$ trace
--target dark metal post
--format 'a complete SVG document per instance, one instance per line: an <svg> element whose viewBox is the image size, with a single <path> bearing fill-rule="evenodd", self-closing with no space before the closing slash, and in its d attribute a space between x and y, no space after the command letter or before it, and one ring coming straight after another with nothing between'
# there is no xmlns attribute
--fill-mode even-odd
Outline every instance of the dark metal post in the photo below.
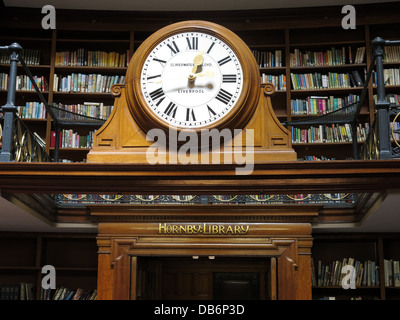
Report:
<svg viewBox="0 0 400 320"><path fill-rule="evenodd" d="M13 133L14 118L18 109L14 106L15 100L16 82L17 72L17 65L22 48L18 43L14 43L7 47L3 47L2 49L7 49L10 53L10 65L9 82L7 100L6 104L2 108L4 116L4 121L3 138L2 149L0 155L0 162L6 162L13 161L14 157L12 153Z"/></svg>
<svg viewBox="0 0 400 320"><path fill-rule="evenodd" d="M375 105L377 112L379 148L379 159L390 159L392 154L391 140L390 133L390 122L389 113L390 103L386 99L385 88L385 84L383 64L383 49L385 45L385 41L382 38L378 37L372 41L372 44L376 58L377 89L377 101Z"/></svg>

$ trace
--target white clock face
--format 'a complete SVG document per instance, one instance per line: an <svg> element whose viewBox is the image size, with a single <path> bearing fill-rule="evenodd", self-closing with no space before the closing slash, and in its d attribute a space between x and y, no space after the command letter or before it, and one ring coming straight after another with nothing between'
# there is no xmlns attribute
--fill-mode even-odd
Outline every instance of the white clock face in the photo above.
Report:
<svg viewBox="0 0 400 320"><path fill-rule="evenodd" d="M200 128L214 123L227 115L232 109L238 100L243 89L243 76L241 64L236 55L228 45L219 39L208 34L199 32L187 32L174 35L166 39L157 45L147 57L142 69L140 82L143 95L147 103L156 116L170 126L188 128Z"/></svg>

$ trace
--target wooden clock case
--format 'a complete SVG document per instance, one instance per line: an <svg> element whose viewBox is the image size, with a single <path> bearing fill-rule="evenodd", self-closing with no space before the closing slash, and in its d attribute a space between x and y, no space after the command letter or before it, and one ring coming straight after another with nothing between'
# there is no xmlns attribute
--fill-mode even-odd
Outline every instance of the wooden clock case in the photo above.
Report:
<svg viewBox="0 0 400 320"><path fill-rule="evenodd" d="M226 116L213 125L201 129L216 129L221 130L227 128L232 131L232 138L231 142L217 149L210 150L209 155L215 165L215 153L219 154L220 163L234 163L234 153L240 153L246 149L254 152L254 163L261 163L271 161L296 161L296 154L291 147L291 140L288 130L284 128L275 115L271 103L271 97L274 93L274 86L270 84L261 85L258 67L252 52L240 38L228 29L213 23L204 21L184 21L167 26L156 32L151 36L140 46L131 59L126 75L126 85L113 85L111 92L115 99L113 111L106 122L95 134L93 146L87 157L87 162L102 162L148 164L149 160L148 148L152 146L154 142L145 140L148 131L154 128L163 129L167 138L175 129L177 133L183 130L179 128L173 129L158 119L149 109L140 90L140 73L147 55L160 41L176 33L195 31L206 32L221 39L233 49L241 62L244 76L243 90L238 102ZM158 149L158 156L165 152L165 158L169 164L177 159L170 160L170 150ZM241 129L243 133L234 137L233 129ZM192 163L205 163L201 161L201 151L198 156Z"/></svg>

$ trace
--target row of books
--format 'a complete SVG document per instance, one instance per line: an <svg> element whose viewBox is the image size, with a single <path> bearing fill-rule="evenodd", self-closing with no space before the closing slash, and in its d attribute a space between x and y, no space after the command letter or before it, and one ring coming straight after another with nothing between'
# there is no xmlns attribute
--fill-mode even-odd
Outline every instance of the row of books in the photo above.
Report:
<svg viewBox="0 0 400 320"><path fill-rule="evenodd" d="M22 51L22 55L24 60L27 65L39 65L41 61L41 50L37 49L25 49ZM1 51L0 54L0 64L9 64L10 62L10 55L9 51Z"/></svg>
<svg viewBox="0 0 400 320"><path fill-rule="evenodd" d="M318 299L319 300L337 300L336 297L337 296L324 296ZM350 296L352 297L347 297L346 300L363 300L363 297L361 296ZM342 298L341 296L340 298Z"/></svg>
<svg viewBox="0 0 400 320"><path fill-rule="evenodd" d="M351 126L349 124L339 125L333 125L320 125L317 127L312 126L307 129L303 129L292 127L291 133L292 135L292 143L327 143L348 142L352 142ZM365 141L368 134L369 124L366 122L363 128L361 124L357 127L357 141L361 142Z"/></svg>
<svg viewBox="0 0 400 320"><path fill-rule="evenodd" d="M17 113L20 118L29 119L46 119L47 115L46 109L44 104L43 103L35 102L26 102L25 106L16 106L17 110L18 110Z"/></svg>
<svg viewBox="0 0 400 320"><path fill-rule="evenodd" d="M391 122L390 125L391 133L393 129L394 132L395 131L394 133L393 131L393 136L392 138L399 142L400 140L400 134L396 132L399 132L400 132L400 123L398 122Z"/></svg>
<svg viewBox="0 0 400 320"><path fill-rule="evenodd" d="M396 94L386 93L385 98L386 96L387 102L388 100L391 104L400 105L400 95ZM376 93L373 97L375 104L377 101L377 96Z"/></svg>
<svg viewBox="0 0 400 320"><path fill-rule="evenodd" d="M262 73L261 78L261 82L264 83L272 83L275 87L276 90L281 90L286 91L286 77L284 74L278 75L270 75Z"/></svg>
<svg viewBox="0 0 400 320"><path fill-rule="evenodd" d="M290 53L290 67L322 66L332 66L350 64L354 63L357 64L363 63L365 58L365 47L360 47L356 49L355 55L353 60L353 49L349 46L348 48L344 47L338 48L333 47L325 51L314 51L308 50L302 51L299 49L294 49L294 52Z"/></svg>
<svg viewBox="0 0 400 320"><path fill-rule="evenodd" d="M115 52L107 52L98 50L94 51L89 50L82 48L80 48L75 51L68 51L56 52L55 65L58 66L79 66L102 67L126 67L128 64L129 54L129 50L123 53Z"/></svg>
<svg viewBox="0 0 400 320"><path fill-rule="evenodd" d="M94 135L97 130L90 131L87 135L82 135L76 132L71 129L64 129L60 131L60 141L59 148L91 148L93 144L93 139ZM50 147L55 147L55 131L51 131Z"/></svg>
<svg viewBox="0 0 400 320"><path fill-rule="evenodd" d="M363 85L363 82L358 71L355 71L351 73L336 73L330 72L327 74L317 73L297 74L291 73L291 77L293 89L297 90L308 89L316 89L339 88L345 88L358 87Z"/></svg>
<svg viewBox="0 0 400 320"><path fill-rule="evenodd" d="M95 118L104 119L104 120L108 119L108 118L112 111L113 107L112 105L106 105L105 106L103 102L85 102L82 104L65 105L60 103L57 107L61 109L69 111L78 114Z"/></svg>
<svg viewBox="0 0 400 320"><path fill-rule="evenodd" d="M72 73L72 74L65 76L54 74L54 86L53 90L56 92L80 92L93 93L110 92L111 86L118 83L123 84L125 83L125 76L120 76L118 75L112 76L97 74L90 74Z"/></svg>
<svg viewBox="0 0 400 320"><path fill-rule="evenodd" d="M300 51L300 49L294 49L294 52L290 53L290 67L338 65L349 64L353 63L358 64L363 63L365 59L365 46L358 47L353 55L354 49L349 46L348 48L344 47L338 48L334 47L325 51L311 51L313 50ZM82 66L105 67L126 67L129 62L129 50L123 53L119 52L107 52L99 50L92 51L82 48L72 51L66 51L56 52L55 66ZM253 50L252 51L260 68L271 67L283 67L282 50L265 51ZM24 49L22 54L27 65L39 65L41 61L41 49ZM384 46L384 62L391 63L396 63L400 62L400 46ZM8 51L0 52L0 64L10 64L10 55Z"/></svg>
<svg viewBox="0 0 400 320"><path fill-rule="evenodd" d="M332 157L321 156L311 155L305 155L304 158L298 158L298 161L332 161L336 159Z"/></svg>
<svg viewBox="0 0 400 320"><path fill-rule="evenodd" d="M389 287L392 286L396 287L400 287L400 264L399 260L388 259L384 259L384 272L385 286Z"/></svg>
<svg viewBox="0 0 400 320"><path fill-rule="evenodd" d="M111 105L105 105L101 102L84 102L83 104L67 105L59 104L58 108L66 110L74 113L83 115L87 116L106 120L112 112L113 106ZM16 106L18 117L25 119L46 119L47 113L44 103L34 102L26 102L25 106Z"/></svg>
<svg viewBox="0 0 400 320"><path fill-rule="evenodd" d="M400 62L400 47L398 46L385 46L384 49L384 62L389 63L396 63Z"/></svg>
<svg viewBox="0 0 400 320"><path fill-rule="evenodd" d="M358 101L359 101L360 96L351 94L348 96L343 98L331 96L310 96L305 99L295 99L291 100L291 110L293 115L320 115L339 110L343 107L348 106ZM345 108L348 112L352 112L356 107L355 103L352 107Z"/></svg>
<svg viewBox="0 0 400 320"><path fill-rule="evenodd" d="M282 50L268 51L266 51L252 50L258 65L261 68L278 67L282 67Z"/></svg>
<svg viewBox="0 0 400 320"><path fill-rule="evenodd" d="M28 283L24 282L20 282L22 283L9 285L4 285L0 287L0 300L33 300L35 299L34 290L34 284L30 282Z"/></svg>
<svg viewBox="0 0 400 320"><path fill-rule="evenodd" d="M18 75L16 78L16 90L24 90L31 91L35 90L33 85L31 81L27 75ZM33 78L40 91L47 91L48 89L48 83L47 79L43 76L33 76ZM9 80L8 74L6 73L0 73L0 90L8 90Z"/></svg>
<svg viewBox="0 0 400 320"><path fill-rule="evenodd" d="M384 69L384 81L385 85L400 85L400 69L396 68L392 68L390 69ZM375 71L372 75L373 83L375 86L377 83L377 78L376 73Z"/></svg>
<svg viewBox="0 0 400 320"><path fill-rule="evenodd" d="M367 260L361 261L350 257L351 258L345 258L341 261L337 260L324 265L321 260L318 260L316 266L313 258L311 262L312 270L311 274L312 278L312 285L320 287L329 286L338 286L342 287L345 281L347 285L354 284L355 287L365 286L369 287L380 286L379 276L380 268L377 266L375 261ZM348 265L352 267L347 270L342 268Z"/></svg>
<svg viewBox="0 0 400 320"><path fill-rule="evenodd" d="M56 289L41 289L40 300L97 300L97 289L82 289L84 288L71 289L63 286Z"/></svg>
<svg viewBox="0 0 400 320"><path fill-rule="evenodd" d="M97 300L97 289L84 289L80 288L76 289L69 289L65 287L61 287L56 289L45 289L41 288L39 300ZM4 285L0 287L0 300L35 300L34 283L30 282L29 283L21 282L22 283L11 285Z"/></svg>

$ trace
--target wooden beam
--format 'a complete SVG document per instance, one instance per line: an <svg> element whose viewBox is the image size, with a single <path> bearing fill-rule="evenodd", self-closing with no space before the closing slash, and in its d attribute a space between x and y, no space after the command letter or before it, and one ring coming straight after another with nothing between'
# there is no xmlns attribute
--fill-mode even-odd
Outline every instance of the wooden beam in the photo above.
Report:
<svg viewBox="0 0 400 320"><path fill-rule="evenodd" d="M398 189L400 185L400 162L396 160L386 160L382 161L349 161L268 163L255 165L252 173L248 175L236 175L234 165L145 165L123 164L65 163L0 163L0 191L11 193L69 193L136 194L275 194L337 192L386 192L387 190Z"/></svg>

